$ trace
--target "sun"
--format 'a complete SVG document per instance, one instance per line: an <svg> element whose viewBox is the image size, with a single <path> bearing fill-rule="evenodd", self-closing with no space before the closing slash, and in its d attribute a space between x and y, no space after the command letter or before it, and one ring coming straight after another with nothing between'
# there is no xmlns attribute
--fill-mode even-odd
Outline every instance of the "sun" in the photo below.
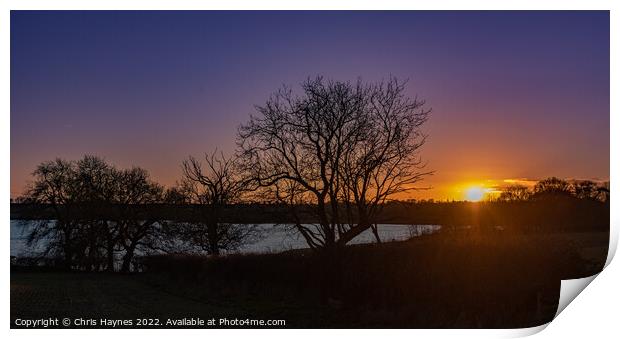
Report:
<svg viewBox="0 0 620 339"><path fill-rule="evenodd" d="M474 187L469 187L465 192L465 197L467 201L476 202L481 201L484 197L486 191L484 188L477 186L472 186Z"/></svg>

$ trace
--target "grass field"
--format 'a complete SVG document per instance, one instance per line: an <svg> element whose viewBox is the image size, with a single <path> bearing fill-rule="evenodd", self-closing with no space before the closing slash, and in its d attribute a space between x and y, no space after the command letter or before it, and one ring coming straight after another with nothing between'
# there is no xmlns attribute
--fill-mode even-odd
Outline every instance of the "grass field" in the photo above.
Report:
<svg viewBox="0 0 620 339"><path fill-rule="evenodd" d="M163 327L168 319L192 318L213 319L285 319L287 328L305 327L372 328L391 327L492 328L536 326L551 320L557 307L560 279L578 278L599 272L606 258L608 233L581 233L537 235L483 235L462 233L430 235L404 242L350 247L343 255L336 277L325 277L328 270L321 259L305 251L296 251L278 254L229 256L216 259L193 256L166 256L152 258L145 273L127 275L99 273L26 272L14 270L11 275L11 326L15 328L15 319L61 318L132 319L156 318Z"/></svg>
<svg viewBox="0 0 620 339"><path fill-rule="evenodd" d="M100 273L15 273L11 275L11 322L14 329L15 319L59 318L110 319L132 319L135 325L137 319L159 318L163 327L167 319L196 318L208 319L213 318L232 318L236 317L262 319L272 319L249 313L246 307L240 308L236 304L212 303L194 300L190 297L176 295L146 284L135 276ZM280 316L275 308L270 311L263 307L262 312L265 316L270 315L276 319Z"/></svg>

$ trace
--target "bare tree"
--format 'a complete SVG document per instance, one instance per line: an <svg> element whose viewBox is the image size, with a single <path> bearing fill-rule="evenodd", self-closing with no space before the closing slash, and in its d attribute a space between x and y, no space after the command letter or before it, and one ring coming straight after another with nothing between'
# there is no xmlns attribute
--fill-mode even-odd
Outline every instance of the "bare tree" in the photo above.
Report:
<svg viewBox="0 0 620 339"><path fill-rule="evenodd" d="M134 167L135 168L118 171L116 173L117 190L115 203L119 210L116 214L116 222L118 226L118 242L124 253L122 259L121 272L129 272L137 249L142 248L156 247L153 241L158 238L156 234L161 227L161 220L149 213L145 213L140 207L145 207L163 202L163 193L164 191L162 186L150 180L148 172L142 168Z"/></svg>
<svg viewBox="0 0 620 339"><path fill-rule="evenodd" d="M597 196L598 200L608 204L610 203L610 185L609 181L608 181L598 185L597 192L598 192Z"/></svg>
<svg viewBox="0 0 620 339"><path fill-rule="evenodd" d="M24 197L26 201L52 207L55 220L37 222L28 235L28 245L32 246L38 243L44 245L43 256L62 256L66 269L99 270L104 269L114 272L116 260L115 254L122 253L122 270L127 272L137 249L149 245L148 241L158 230L157 221L139 208L162 201L162 187L149 180L147 171L141 169L119 170L98 157L88 155L77 161L68 161L60 159L40 164L33 174L34 180Z"/></svg>
<svg viewBox="0 0 620 339"><path fill-rule="evenodd" d="M191 222L184 222L176 224L181 240L196 246L202 251L218 256L222 250L234 250L255 236L255 226L227 223L223 222L223 212L225 207L238 202L242 194L246 189L243 179L240 175L237 160L233 157L227 157L221 152L216 151L205 156L205 164L193 157L190 157L182 163L183 175L180 185L176 192L185 196L185 200L197 206L193 210L196 214Z"/></svg>
<svg viewBox="0 0 620 339"><path fill-rule="evenodd" d="M503 201L525 201L529 199L531 195L530 190L526 186L522 185L511 185L503 188L498 200Z"/></svg>
<svg viewBox="0 0 620 339"><path fill-rule="evenodd" d="M69 269L76 265L84 269L92 270L105 265L106 251L111 246L102 235L110 233L109 224L101 218L100 211L105 204L109 203L113 193L113 168L100 158L88 155L77 161L69 161L58 159L40 164L33 173L34 181L27 190L25 196L27 201L43 205L50 206L54 213L55 220L37 222L30 232L27 243L31 246L40 242L45 244L42 255L62 255L65 267Z"/></svg>
<svg viewBox="0 0 620 339"><path fill-rule="evenodd" d="M346 144L343 153L340 173L343 185L341 198L347 210L354 209L357 216L357 225L350 225L346 230L339 229L339 241L345 244L370 226L376 239L380 242L376 220L387 199L395 195L415 189L414 184L430 173L421 171L424 166L418 153L419 148L424 144L426 137L420 132L420 128L427 119L429 111L422 109L424 102L410 99L404 96L404 84L400 84L395 78L388 82L375 85L372 89L368 107L355 142Z"/></svg>
<svg viewBox="0 0 620 339"><path fill-rule="evenodd" d="M75 171L75 163L56 158L55 160L41 163L32 174L34 179L27 189L22 200L31 203L51 206L56 221L52 223L45 221L37 222L28 235L27 242L29 247L41 241L48 242L43 255L58 255L64 258L64 266L68 269L72 268L74 246L73 235L77 225L68 207L78 201L78 191L74 185Z"/></svg>
<svg viewBox="0 0 620 339"><path fill-rule="evenodd" d="M331 81L318 77L302 83L303 96L295 96L289 88L284 88L273 94L263 106L257 106L258 113L239 129L238 143L246 172L257 187L268 187L280 195L279 200L314 205L316 224L297 222L295 226L311 248L330 248L342 246L367 229L375 227L377 215L385 201L394 195L415 189L414 184L430 173L421 171L423 165L417 152L426 139L419 129L427 119L429 111L423 108L425 102L405 96L405 85L394 78L375 84L364 84L360 79L355 83Z"/></svg>
<svg viewBox="0 0 620 339"><path fill-rule="evenodd" d="M573 194L573 189L571 185L568 181L560 179L556 177L550 177L537 182L533 189L533 198L539 198L563 196L569 196Z"/></svg>
<svg viewBox="0 0 620 339"><path fill-rule="evenodd" d="M80 209L78 218L80 229L76 235L80 237L78 244L82 245L79 252L82 263L80 266L84 269L93 270L99 270L101 266L113 271L114 251L118 229L115 223L109 219L108 214L116 192L116 182L115 178L116 168L100 157L87 155L76 162L76 172L74 184L78 191Z"/></svg>
<svg viewBox="0 0 620 339"><path fill-rule="evenodd" d="M595 182L588 180L582 180L573 182L573 187L575 196L581 199L588 199L600 201L604 202L607 200L608 188L606 188L605 184L599 184Z"/></svg>

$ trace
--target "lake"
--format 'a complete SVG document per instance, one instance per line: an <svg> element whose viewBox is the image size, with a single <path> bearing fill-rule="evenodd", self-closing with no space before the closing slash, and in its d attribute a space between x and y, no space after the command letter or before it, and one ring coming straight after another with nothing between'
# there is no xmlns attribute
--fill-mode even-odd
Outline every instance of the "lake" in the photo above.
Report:
<svg viewBox="0 0 620 339"><path fill-rule="evenodd" d="M235 252L242 253L273 253L293 249L309 248L303 237L298 232L287 230L287 225L259 224L264 236L260 239L253 243L244 245ZM406 240L414 236L436 232L442 227L438 225L413 225L391 224L379 224L378 230L381 240L385 242ZM28 231L28 224L23 223L18 220L11 220L10 225L10 248L11 256L23 256L28 254L29 250L26 246L26 238ZM350 244L372 243L376 240L370 229L365 231L352 240Z"/></svg>

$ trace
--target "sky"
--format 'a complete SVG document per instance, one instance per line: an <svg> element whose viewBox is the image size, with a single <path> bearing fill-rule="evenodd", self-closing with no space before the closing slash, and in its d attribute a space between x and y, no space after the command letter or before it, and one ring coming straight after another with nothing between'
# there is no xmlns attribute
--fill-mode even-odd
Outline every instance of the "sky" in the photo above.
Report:
<svg viewBox="0 0 620 339"><path fill-rule="evenodd" d="M605 11L556 11L534 12L455 11L387 12L195 11L191 12L11 11L11 197L20 196L38 163L56 158L78 159L85 154L96 154L120 167L140 166L149 170L155 181L171 186L181 175L181 160L217 149L233 152L237 128L282 85L291 85L295 91L306 78L321 75L334 80L375 82L392 76L408 80L407 94L425 100L432 113L423 129L429 138L420 153L434 175L425 179L411 198L463 199L472 187L494 190L515 182L528 183L550 176L572 179L609 180L610 87L609 13Z"/></svg>

